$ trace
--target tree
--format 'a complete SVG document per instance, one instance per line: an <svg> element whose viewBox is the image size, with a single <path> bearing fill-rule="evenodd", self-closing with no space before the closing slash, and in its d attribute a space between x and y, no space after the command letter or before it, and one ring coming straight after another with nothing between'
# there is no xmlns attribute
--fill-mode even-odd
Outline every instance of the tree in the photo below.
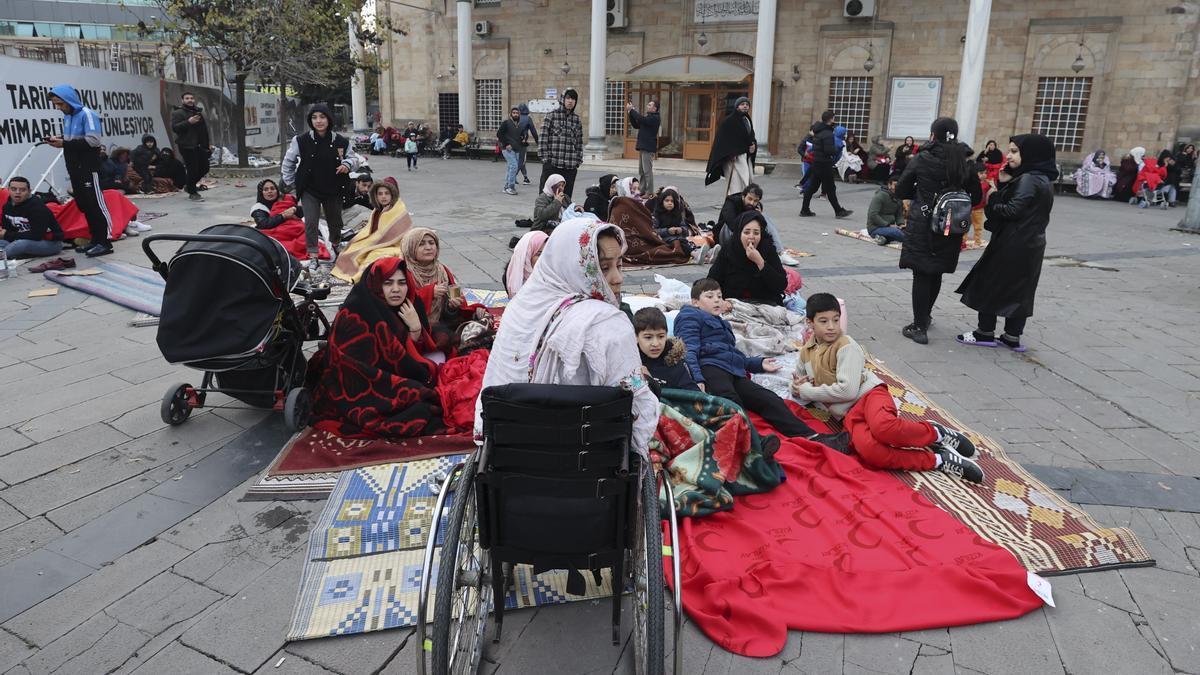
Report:
<svg viewBox="0 0 1200 675"><path fill-rule="evenodd" d="M209 52L217 61L232 67L237 113L235 120L239 167L248 165L245 139L245 82L252 74L266 82L278 83L282 87L311 85L322 86L348 80L356 65L349 57L346 21L359 10L361 0L210 0L156 0L164 15L158 27L177 37L174 46L176 52L191 43Z"/></svg>

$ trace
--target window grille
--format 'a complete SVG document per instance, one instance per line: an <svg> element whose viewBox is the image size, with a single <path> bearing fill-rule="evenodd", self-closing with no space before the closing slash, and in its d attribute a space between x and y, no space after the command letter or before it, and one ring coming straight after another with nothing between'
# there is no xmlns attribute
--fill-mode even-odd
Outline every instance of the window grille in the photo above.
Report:
<svg viewBox="0 0 1200 675"><path fill-rule="evenodd" d="M830 77L828 108L836 113L838 125L845 126L849 132L854 134L860 139L869 138L869 125L873 94L873 76L850 76L848 77Z"/></svg>
<svg viewBox="0 0 1200 675"><path fill-rule="evenodd" d="M625 130L624 121L626 113L625 108L626 101L625 88L625 82L606 81L605 120L605 135L621 135ZM639 112L646 113L645 109Z"/></svg>
<svg viewBox="0 0 1200 675"><path fill-rule="evenodd" d="M504 117L505 113L502 88L502 81L498 79L476 79L476 118L478 130L497 130Z"/></svg>
<svg viewBox="0 0 1200 675"><path fill-rule="evenodd" d="M1092 77L1039 77L1031 132L1042 134L1050 138L1058 150L1064 152L1077 152L1081 151L1092 86Z"/></svg>

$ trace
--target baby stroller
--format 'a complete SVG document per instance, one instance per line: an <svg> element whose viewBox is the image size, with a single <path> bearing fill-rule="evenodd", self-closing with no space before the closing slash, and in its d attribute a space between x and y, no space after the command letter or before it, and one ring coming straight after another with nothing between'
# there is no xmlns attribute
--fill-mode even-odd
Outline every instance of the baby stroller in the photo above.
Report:
<svg viewBox="0 0 1200 675"><path fill-rule="evenodd" d="M297 431L307 424L310 407L308 393L303 387L306 369L303 341L322 339L328 335L329 323L316 303L329 295L329 287L312 287L301 282L301 265L279 242L248 226L211 225L196 235L152 234L141 245L156 271L166 280L157 341L165 360L205 371L199 388L187 383L174 384L162 398L161 419L172 426L184 423L194 408L204 407L208 392L224 393L250 406L282 410L287 427ZM175 240L185 243L168 262L161 261L152 250L152 243ZM304 297L298 306L292 299L291 293Z"/></svg>
<svg viewBox="0 0 1200 675"><path fill-rule="evenodd" d="M506 595L514 582L513 565L528 564L535 570L568 569L577 574L596 574L608 568L613 585L611 638L614 645L620 644L621 590L630 590L634 668L638 675L662 675L665 671L665 611L664 557L671 557L674 636L673 673L680 674L682 612L677 522L669 479L661 482L673 545L663 544L659 474L630 449L633 415L631 394L621 388L521 383L490 387L481 393L484 445L451 472L438 491L422 567L416 625L418 675L470 675L479 670L489 611L493 614L497 643L502 629ZM434 564L436 544L440 543L440 559ZM572 672L568 663L559 672Z"/></svg>

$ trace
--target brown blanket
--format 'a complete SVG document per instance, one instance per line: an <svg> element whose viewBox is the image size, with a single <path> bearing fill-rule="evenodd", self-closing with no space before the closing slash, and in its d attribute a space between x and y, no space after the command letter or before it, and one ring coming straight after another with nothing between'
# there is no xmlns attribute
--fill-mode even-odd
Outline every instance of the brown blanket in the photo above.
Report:
<svg viewBox="0 0 1200 675"><path fill-rule="evenodd" d="M644 205L634 199L626 197L616 197L610 202L609 221L623 229L627 243L627 249L623 261L630 265L668 265L687 264L691 259L690 253L684 250L682 242L664 242L653 229L651 213Z"/></svg>

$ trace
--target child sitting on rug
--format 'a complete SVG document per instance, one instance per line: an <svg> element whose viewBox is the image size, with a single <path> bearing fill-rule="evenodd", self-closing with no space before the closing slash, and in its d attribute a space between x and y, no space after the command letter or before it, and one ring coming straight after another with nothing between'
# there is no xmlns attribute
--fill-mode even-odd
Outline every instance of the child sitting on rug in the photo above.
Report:
<svg viewBox="0 0 1200 675"><path fill-rule="evenodd" d="M866 365L865 351L840 327L840 310L838 300L829 293L815 293L807 299L806 321L813 332L800 351L790 391L797 399L820 403L833 415L842 419L845 430L850 434L852 448L866 465L874 468L919 471L938 470L974 483L982 483L984 472L971 458L977 450L964 434L933 422L917 422L901 419L888 388Z"/></svg>
<svg viewBox="0 0 1200 675"><path fill-rule="evenodd" d="M751 380L747 373L777 372L781 367L771 358L748 357L738 350L731 324L720 317L725 305L720 284L711 278L696 280L691 289L691 304L682 308L674 323L675 333L686 344L686 363L698 386L706 393L727 399L749 411L758 413L781 434L788 437L800 437L820 443L845 453L849 440L847 433L825 434L817 433L793 413L779 396Z"/></svg>
<svg viewBox="0 0 1200 675"><path fill-rule="evenodd" d="M633 317L633 324L636 334L644 372L650 379L652 389L671 388L700 391L686 363L687 350L682 340L668 336L666 317L660 309L648 307L638 310Z"/></svg>

